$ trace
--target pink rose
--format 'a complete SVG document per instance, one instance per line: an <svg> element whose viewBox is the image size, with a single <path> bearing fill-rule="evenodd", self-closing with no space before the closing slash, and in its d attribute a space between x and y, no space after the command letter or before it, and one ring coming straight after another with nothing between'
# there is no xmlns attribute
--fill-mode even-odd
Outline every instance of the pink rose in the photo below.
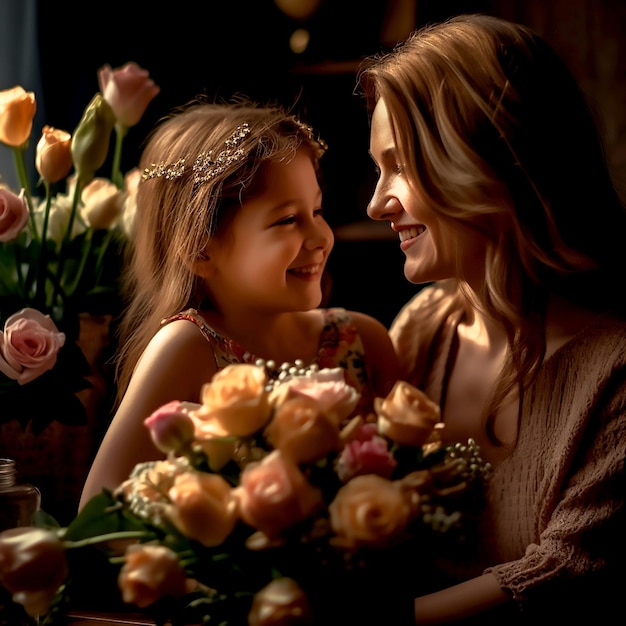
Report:
<svg viewBox="0 0 626 626"><path fill-rule="evenodd" d="M180 597L186 593L186 575L175 553L167 547L161 545L133 544L126 551L125 558L126 562L120 571L118 578L118 585L124 602L144 608L165 597Z"/></svg>
<svg viewBox="0 0 626 626"><path fill-rule="evenodd" d="M248 626L311 626L313 622L312 609L306 594L298 584L291 578L281 577L273 580L255 594L248 618Z"/></svg>
<svg viewBox="0 0 626 626"><path fill-rule="evenodd" d="M337 475L342 482L347 482L356 476L366 474L376 474L386 478L390 478L397 464L388 448L387 441L378 435L375 435L366 440L355 439L347 443L337 460Z"/></svg>
<svg viewBox="0 0 626 626"><path fill-rule="evenodd" d="M149 417L144 420L144 425L148 428L153 442L157 448L166 454L171 453L181 453L189 449L194 437L194 424L188 413L188 404L178 401L171 401L153 412Z"/></svg>
<svg viewBox="0 0 626 626"><path fill-rule="evenodd" d="M232 531L237 520L237 504L233 496L231 486L221 475L197 472L189 472L176 477L174 484L168 493L171 503L168 509L168 515L174 524L184 535L209 547L221 544Z"/></svg>
<svg viewBox="0 0 626 626"><path fill-rule="evenodd" d="M65 548L55 532L41 528L29 527L19 527L0 532L0 584L10 592L15 602L24 606L27 613L32 616L43 615L48 611L58 589L68 574L68 567L65 555Z"/></svg>
<svg viewBox="0 0 626 626"><path fill-rule="evenodd" d="M126 127L135 126L140 120L149 104L160 91L160 89L149 76L149 72L133 62L129 62L122 67L113 69L107 64L98 70L98 79L101 92L104 98L112 108L118 123Z"/></svg>
<svg viewBox="0 0 626 626"><path fill-rule="evenodd" d="M9 190L4 188L0 188L0 242L8 242L16 239L28 221L29 211L23 188L18 196Z"/></svg>
<svg viewBox="0 0 626 626"><path fill-rule="evenodd" d="M322 411L335 419L338 425L351 414L358 402L360 395L356 390L346 382L343 368L325 368L304 376L296 376L286 380L272 390L271 401L275 404L279 404L290 397L299 396L307 396L317 401Z"/></svg>
<svg viewBox="0 0 626 626"><path fill-rule="evenodd" d="M271 537L277 536L284 530L308 518L323 507L322 493L309 483L296 464L285 458L277 449L271 453L260 462L247 465L241 473L240 486L232 490L239 503L239 513L245 523Z"/></svg>
<svg viewBox="0 0 626 626"><path fill-rule="evenodd" d="M59 331L49 315L45 315L35 309L25 308L11 316L6 321L4 331L0 336L0 371L10 378L17 381L21 385L30 382L45 372L53 368L56 363L58 353L65 342L65 334Z"/></svg>

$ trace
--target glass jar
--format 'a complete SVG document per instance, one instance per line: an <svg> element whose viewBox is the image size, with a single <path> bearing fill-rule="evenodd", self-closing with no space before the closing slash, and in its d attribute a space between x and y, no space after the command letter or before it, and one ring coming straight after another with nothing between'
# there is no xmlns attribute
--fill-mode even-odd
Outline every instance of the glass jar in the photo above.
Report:
<svg viewBox="0 0 626 626"><path fill-rule="evenodd" d="M0 531L15 527L32 525L35 513L39 510L41 499L40 491L33 485L26 483L18 483L17 478L17 471L14 459L0 458Z"/></svg>

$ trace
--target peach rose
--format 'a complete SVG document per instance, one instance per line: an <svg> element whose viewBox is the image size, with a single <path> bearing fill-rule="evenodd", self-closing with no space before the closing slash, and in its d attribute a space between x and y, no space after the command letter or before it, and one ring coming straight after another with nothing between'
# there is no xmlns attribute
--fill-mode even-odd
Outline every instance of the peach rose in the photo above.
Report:
<svg viewBox="0 0 626 626"><path fill-rule="evenodd" d="M45 125L42 131L42 135L36 147L36 157L35 162L36 168L41 177L49 183L54 183L60 181L68 175L72 167L71 144L71 136L68 132Z"/></svg>
<svg viewBox="0 0 626 626"><path fill-rule="evenodd" d="M121 569L118 578L118 585L124 602L143 608L147 607L165 597L180 597L186 593L186 575L178 560L177 555L167 547L159 545L133 544L127 548L125 555L125 563Z"/></svg>
<svg viewBox="0 0 626 626"><path fill-rule="evenodd" d="M271 537L279 535L282 531L310 517L324 506L321 491L310 484L297 466L286 458L276 449L260 462L247 465L241 474L240 486L234 489L234 496L238 499L240 516L245 523Z"/></svg>
<svg viewBox="0 0 626 626"><path fill-rule="evenodd" d="M58 353L65 342L65 334L59 331L49 315L45 315L35 309L25 308L9 317L5 322L4 333L0 335L0 371L10 378L17 381L20 386L30 382L45 372L53 368L56 363Z"/></svg>
<svg viewBox="0 0 626 626"><path fill-rule="evenodd" d="M0 188L0 242L14 241L22 231L28 220L29 214L29 209L26 201L24 189L22 189L19 196L7 189Z"/></svg>
<svg viewBox="0 0 626 626"><path fill-rule="evenodd" d="M27 92L20 86L16 86L11 89L0 91L0 142L12 147L20 147L29 139L32 129L33 120L36 112L36 101L34 92Z"/></svg>
<svg viewBox="0 0 626 626"><path fill-rule="evenodd" d="M174 484L168 493L171 503L167 508L167 514L174 524L184 535L209 547L221 544L232 531L237 520L237 504L232 494L232 489L230 485L221 475L196 472L190 472L176 477Z"/></svg>
<svg viewBox="0 0 626 626"><path fill-rule="evenodd" d="M279 449L285 456L295 463L312 463L327 456L330 452L341 449L341 441L339 435L339 429L335 420L326 415L315 400L306 396L291 398L282 403L276 408L273 418L264 433L273 447Z"/></svg>
<svg viewBox="0 0 626 626"><path fill-rule="evenodd" d="M118 123L128 128L137 125L151 101L161 90L149 76L149 72L133 62L129 62L122 67L113 69L107 64L98 69L98 79L101 92L104 98L112 108Z"/></svg>
<svg viewBox="0 0 626 626"><path fill-rule="evenodd" d="M358 402L360 395L356 390L345 381L344 369L340 368L326 368L303 376L297 376L287 379L272 391L271 400L274 405L278 405L290 397L299 396L307 396L317 401L323 412L332 417L339 424L352 413Z"/></svg>
<svg viewBox="0 0 626 626"><path fill-rule="evenodd" d="M424 445L432 434L435 427L440 421L440 407L428 398L424 392L404 381L397 381L385 399L376 398L374 404L375 410L378 416L378 423L379 433L389 438L400 445L418 447Z"/></svg>
<svg viewBox="0 0 626 626"><path fill-rule="evenodd" d="M334 543L353 549L357 549L363 546L383 546L402 536L416 509L416 495L395 482L374 474L369 474L356 477L339 489L334 499L328 507L331 526L336 535Z"/></svg>
<svg viewBox="0 0 626 626"><path fill-rule="evenodd" d="M248 436L261 429L267 422L271 414L271 408L266 387L267 379L264 367L248 364L237 364L227 366L216 373L210 383L203 385L201 392L201 399L202 405L193 414L195 419L201 421L205 419L217 421L226 433L238 437Z"/></svg>
<svg viewBox="0 0 626 626"><path fill-rule="evenodd" d="M59 587L63 583L69 572L63 544L54 531L32 527L19 527L0 532L0 584L10 592L15 602L24 606L27 613L32 616L43 615L48 611Z"/></svg>
<svg viewBox="0 0 626 626"><path fill-rule="evenodd" d="M255 594L248 618L248 626L312 626L313 622L312 609L306 594L292 578L282 577L273 580Z"/></svg>

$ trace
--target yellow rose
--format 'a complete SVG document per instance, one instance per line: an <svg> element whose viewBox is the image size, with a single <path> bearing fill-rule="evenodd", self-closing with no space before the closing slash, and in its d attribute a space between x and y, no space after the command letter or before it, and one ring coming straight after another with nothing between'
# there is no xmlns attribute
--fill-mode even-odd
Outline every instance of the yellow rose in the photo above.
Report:
<svg viewBox="0 0 626 626"><path fill-rule="evenodd" d="M311 626L313 622L312 610L307 595L292 578L282 577L273 580L255 594L248 618L248 626Z"/></svg>
<svg viewBox="0 0 626 626"><path fill-rule="evenodd" d="M228 366L216 373L210 383L204 385L201 391L201 400L202 406L194 412L194 416L199 420L205 419L216 420L228 434L238 437L248 436L261 429L269 419L271 412L271 406L268 399L268 392L266 388L267 378L264 368L250 364L237 364Z"/></svg>
<svg viewBox="0 0 626 626"><path fill-rule="evenodd" d="M71 137L70 133L45 125L42 131L42 135L36 147L36 157L35 162L36 168L42 179L50 183L54 183L60 181L68 175L72 167L71 142Z"/></svg>
<svg viewBox="0 0 626 626"><path fill-rule="evenodd" d="M186 593L186 576L175 553L165 546L158 545L134 544L128 547L125 556L126 561L118 577L118 584L124 602L144 608L165 597L180 597Z"/></svg>
<svg viewBox="0 0 626 626"><path fill-rule="evenodd" d="M208 547L219 545L225 540L232 531L237 520L237 504L232 495L232 489L230 485L221 475L196 472L190 472L176 477L174 484L168 493L171 503L168 509L168 515L177 528L186 536L199 542Z"/></svg>
<svg viewBox="0 0 626 626"><path fill-rule="evenodd" d="M12 147L20 147L29 139L32 129L33 120L36 112L36 101L34 92L26 92L20 85L0 92L0 142Z"/></svg>
<svg viewBox="0 0 626 626"><path fill-rule="evenodd" d="M326 456L332 451L341 449L341 443L338 426L335 420L323 412L316 401L306 396L289 398L277 407L272 420L264 432L266 436L274 448L278 449L295 463L312 463Z"/></svg>
<svg viewBox="0 0 626 626"><path fill-rule="evenodd" d="M353 549L357 549L363 546L383 546L402 536L416 508L416 496L398 483L374 474L368 474L355 477L340 489L328 508L331 526L336 536L334 543Z"/></svg>
<svg viewBox="0 0 626 626"><path fill-rule="evenodd" d="M385 399L375 398L374 407L378 417L378 429L380 434L385 436L400 445L419 447L425 444L433 432L436 424L440 422L440 407L428 398L424 392L404 381L397 381Z"/></svg>

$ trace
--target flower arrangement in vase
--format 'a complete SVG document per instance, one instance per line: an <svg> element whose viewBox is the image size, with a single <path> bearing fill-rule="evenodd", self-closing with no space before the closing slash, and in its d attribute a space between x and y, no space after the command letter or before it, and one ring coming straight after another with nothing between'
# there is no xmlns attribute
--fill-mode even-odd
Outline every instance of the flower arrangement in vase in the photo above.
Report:
<svg viewBox="0 0 626 626"><path fill-rule="evenodd" d="M55 624L73 607L95 600L101 610L133 606L143 610L159 625L207 624L265 626L414 623L412 599L422 576L430 577L435 557L444 552L452 553L471 536L472 521L482 508L484 487L490 471L473 441L443 446L439 407L420 390L399 380L387 397L375 399L374 414L352 416L360 395L344 381L343 369L305 369L298 364L276 370L273 363L228 365L203 387L201 405L173 401L154 412L144 422L165 459L137 465L127 480L113 491L105 490L91 499L67 528L25 527L0 532L0 584L39 626Z"/></svg>
<svg viewBox="0 0 626 626"><path fill-rule="evenodd" d="M133 194L140 174L132 170L125 177L120 170L123 139L130 128L138 123L149 104L159 91L146 70L131 62L120 68L102 67L98 72L100 90L87 106L73 133L45 125L37 144L35 164L44 193L42 199L32 194L24 157L31 135L36 106L35 94L18 86L0 92L0 142L13 151L20 191L14 190L0 181L0 395L3 407L0 423L17 419L23 429L28 425L39 434L53 419L68 424L86 423L85 408L76 393L89 386L90 366L78 343L81 315L115 315L119 306L118 282L123 248L133 216ZM113 130L116 137L111 178L96 177L108 156Z"/></svg>

